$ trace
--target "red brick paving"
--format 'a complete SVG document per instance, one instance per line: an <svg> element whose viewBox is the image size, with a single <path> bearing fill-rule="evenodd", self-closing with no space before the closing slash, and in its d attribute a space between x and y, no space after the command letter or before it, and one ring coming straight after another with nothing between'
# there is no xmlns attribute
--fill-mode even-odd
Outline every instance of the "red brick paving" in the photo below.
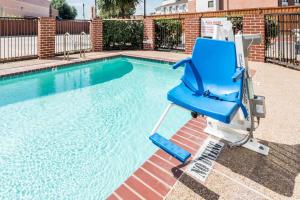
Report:
<svg viewBox="0 0 300 200"><path fill-rule="evenodd" d="M176 180L176 178L171 175L172 172L170 171L169 173L158 167L154 164L149 162L150 161L146 161L142 166L142 168L148 172L149 172L153 175L159 179L163 182L170 186L174 186L172 185L175 184Z"/></svg>
<svg viewBox="0 0 300 200"><path fill-rule="evenodd" d="M182 164L177 160L168 154L161 150L159 150L153 155L131 176L117 189L108 198L109 200L122 199L126 200L139 199L145 199L149 200L154 199L163 199L168 193L172 188L185 169L185 167L180 170L176 170L176 166ZM207 137L203 130L206 126L206 122L205 118L200 117L202 118L192 119L178 131L171 139L171 141L183 148L187 150L194 156L203 143Z"/></svg>
<svg viewBox="0 0 300 200"><path fill-rule="evenodd" d="M131 200L137 199L141 199L138 196L129 189L128 188L128 187L123 184L123 185L120 186L115 192L116 194L124 199L133 199Z"/></svg>
<svg viewBox="0 0 300 200"><path fill-rule="evenodd" d="M154 192L155 190L153 191L152 187L150 187L144 184L140 181L134 176L130 176L125 182L125 183L140 195L144 198L147 199L161 199L164 198L156 193L158 192Z"/></svg>
<svg viewBox="0 0 300 200"><path fill-rule="evenodd" d="M151 187L161 195L164 196L169 192L170 188L168 185L163 183L158 179L151 175L147 172L141 168L134 173L134 175L140 179L142 179L145 183L146 184Z"/></svg>
<svg viewBox="0 0 300 200"><path fill-rule="evenodd" d="M114 194L113 194L107 199L110 200L118 200L119 198Z"/></svg>

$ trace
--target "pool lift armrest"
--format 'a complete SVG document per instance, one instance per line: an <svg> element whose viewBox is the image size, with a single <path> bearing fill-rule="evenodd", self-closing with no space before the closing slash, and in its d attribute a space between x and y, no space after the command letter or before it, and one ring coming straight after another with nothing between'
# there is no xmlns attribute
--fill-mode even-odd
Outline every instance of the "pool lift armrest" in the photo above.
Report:
<svg viewBox="0 0 300 200"><path fill-rule="evenodd" d="M186 64L187 63L191 63L192 61L193 60L189 57L187 58L186 58L176 63L171 67L174 69L176 69Z"/></svg>
<svg viewBox="0 0 300 200"><path fill-rule="evenodd" d="M245 71L245 68L237 68L237 70L233 76L232 77L233 81L236 82L240 80L242 78Z"/></svg>

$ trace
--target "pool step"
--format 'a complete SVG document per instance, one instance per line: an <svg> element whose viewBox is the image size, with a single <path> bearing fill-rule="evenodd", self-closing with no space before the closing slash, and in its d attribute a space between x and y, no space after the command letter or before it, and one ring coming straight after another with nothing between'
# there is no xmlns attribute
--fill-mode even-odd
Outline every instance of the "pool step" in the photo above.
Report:
<svg viewBox="0 0 300 200"><path fill-rule="evenodd" d="M173 143L157 133L155 133L149 138L154 144L175 158L184 163L191 155L191 153L190 153Z"/></svg>

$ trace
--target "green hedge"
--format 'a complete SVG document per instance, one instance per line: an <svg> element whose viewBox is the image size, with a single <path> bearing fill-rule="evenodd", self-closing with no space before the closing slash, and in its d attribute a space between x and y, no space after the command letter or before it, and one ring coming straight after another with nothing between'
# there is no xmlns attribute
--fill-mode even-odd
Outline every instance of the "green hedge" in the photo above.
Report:
<svg viewBox="0 0 300 200"><path fill-rule="evenodd" d="M139 20L104 20L103 25L103 29L104 49L107 50L127 50L142 49L143 47L143 36L144 28L143 21Z"/></svg>
<svg viewBox="0 0 300 200"><path fill-rule="evenodd" d="M234 35L235 33L236 35L239 31L243 31L243 17L236 17L230 16L232 17L227 17L227 20L231 21L231 22L233 26Z"/></svg>
<svg viewBox="0 0 300 200"><path fill-rule="evenodd" d="M268 16L265 21L266 30L265 45L266 50L271 44L271 40L272 40L278 36L279 34L279 26L277 22L277 19L272 18L272 16Z"/></svg>
<svg viewBox="0 0 300 200"><path fill-rule="evenodd" d="M158 20L155 20L155 48L158 49L184 49L183 38L182 21L177 19L162 19Z"/></svg>

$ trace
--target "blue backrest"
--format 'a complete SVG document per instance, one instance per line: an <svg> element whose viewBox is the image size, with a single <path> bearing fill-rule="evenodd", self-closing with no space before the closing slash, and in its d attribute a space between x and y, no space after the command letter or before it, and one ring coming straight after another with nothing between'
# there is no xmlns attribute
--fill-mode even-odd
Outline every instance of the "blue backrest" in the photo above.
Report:
<svg viewBox="0 0 300 200"><path fill-rule="evenodd" d="M236 71L237 63L236 54L236 50L234 42L215 40L210 39L198 38L194 47L192 58L192 61L196 69L200 75L204 91L208 90L215 94L226 94L234 92L239 92L241 89L242 80L235 82L232 79L232 77Z"/></svg>

